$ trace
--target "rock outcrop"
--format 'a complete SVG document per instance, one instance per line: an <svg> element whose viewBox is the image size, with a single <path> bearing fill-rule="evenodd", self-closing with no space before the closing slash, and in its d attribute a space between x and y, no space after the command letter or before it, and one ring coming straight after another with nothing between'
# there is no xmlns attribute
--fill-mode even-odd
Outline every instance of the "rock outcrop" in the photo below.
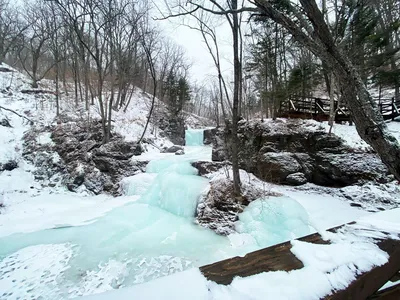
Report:
<svg viewBox="0 0 400 300"><path fill-rule="evenodd" d="M115 195L120 195L119 182L123 177L131 176L138 172L142 172L148 162L136 161L130 159L135 155L141 154L142 150L136 143L124 141L123 137L113 133L110 143L102 145L101 123L97 121L90 123L88 127L86 122L82 122L70 120L62 120L58 125L39 129L33 128L24 135L24 149L23 156L35 165L35 179L46 182L51 186L58 184L63 184L71 191L75 191L82 185L88 190L96 194L106 192ZM48 133L50 140L45 143L38 142L38 136L44 132Z"/></svg>
<svg viewBox="0 0 400 300"><path fill-rule="evenodd" d="M327 133L321 128L317 128L302 120L279 120L264 123L257 121L248 122L244 121L239 122L238 134L240 143L238 147L239 151L240 168L252 173L262 179L270 182L293 185L298 185L309 182L324 186L341 187L357 183L362 183L368 181L387 182L388 171L377 155L373 153L359 151L348 147L341 138ZM229 136L229 128L205 130L204 141L213 145L212 161L221 161L229 160L230 155L228 149L232 148Z"/></svg>
<svg viewBox="0 0 400 300"><path fill-rule="evenodd" d="M156 121L159 127L170 141L174 143L176 145L185 145L185 124L183 116L170 116L166 119L165 116L160 116L157 121Z"/></svg>
<svg viewBox="0 0 400 300"><path fill-rule="evenodd" d="M235 232L234 226L236 221L238 220L238 216L249 203L261 197L274 196L278 195L275 193L271 193L260 180L251 175L241 171L242 183L242 197L235 197L233 193L233 181L225 176L224 170L216 173L216 177L210 180L210 188L202 197L197 208L196 222L202 226L210 229L221 235L227 235ZM226 171L229 172L230 167L226 167ZM205 163L202 163L203 167L205 167Z"/></svg>
<svg viewBox="0 0 400 300"><path fill-rule="evenodd" d="M18 165L17 161L13 160L10 160L5 163L4 164L0 163L0 172L5 171L11 171L17 168L18 166Z"/></svg>

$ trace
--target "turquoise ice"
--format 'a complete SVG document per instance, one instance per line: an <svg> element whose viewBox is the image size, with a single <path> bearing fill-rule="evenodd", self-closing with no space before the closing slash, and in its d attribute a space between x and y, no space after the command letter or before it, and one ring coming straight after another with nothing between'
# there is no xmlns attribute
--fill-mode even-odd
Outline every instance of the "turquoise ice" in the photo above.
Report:
<svg viewBox="0 0 400 300"><path fill-rule="evenodd" d="M260 247L267 247L279 243L306 235L310 233L309 218L307 213L303 206L295 200L288 197L265 197L251 202L239 216L239 220L236 224L235 229L240 233L246 233L252 235Z"/></svg>
<svg viewBox="0 0 400 300"><path fill-rule="evenodd" d="M0 290L12 293L13 297L6 295L10 299L33 297L52 300L63 299L87 291L87 285L93 281L95 287L112 276L111 285L114 288L140 283L189 268L199 266L236 255L243 255L247 252L292 238L293 236L306 234L308 218L306 213L299 203L288 198L271 198L252 202L240 216L236 227L239 232L250 234L258 242L241 248L232 247L229 239L193 223L200 194L208 187L208 180L197 175L197 171L189 162L204 158L204 153L209 153L209 147L190 146L185 149L186 154L181 156L167 155L163 159L153 160L149 163L145 174L139 174L122 180L122 189L126 195L134 196L139 194L140 200L115 209L101 217L88 221L86 225L78 226L68 226L22 234L16 234L0 239ZM27 263L36 257L21 261L16 254L21 250L33 245L69 245L73 252L67 260L66 255L60 255L59 260L69 265L55 279L38 277L35 283L34 296L31 292L32 284L21 281L26 279L17 272L26 272ZM202 130L191 130L186 132L187 142L192 145L202 143ZM112 262L117 262L118 276L104 268ZM57 290L48 295L44 292L49 286L46 280L57 280L52 283ZM52 268L51 264L42 268Z"/></svg>
<svg viewBox="0 0 400 300"><path fill-rule="evenodd" d="M203 138L204 130L202 129L191 129L185 131L185 137L186 145L189 146L199 146L203 145Z"/></svg>

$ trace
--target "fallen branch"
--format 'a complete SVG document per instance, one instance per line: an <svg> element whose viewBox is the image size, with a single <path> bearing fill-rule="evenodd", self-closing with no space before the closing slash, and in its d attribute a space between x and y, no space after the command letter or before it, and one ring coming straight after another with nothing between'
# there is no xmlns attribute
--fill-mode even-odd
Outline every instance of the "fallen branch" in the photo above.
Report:
<svg viewBox="0 0 400 300"><path fill-rule="evenodd" d="M19 92L26 94L50 94L55 95L55 92L48 90L44 90L38 89L40 90L22 90Z"/></svg>
<svg viewBox="0 0 400 300"><path fill-rule="evenodd" d="M6 108L2 106L0 106L0 109L5 109L3 110L9 111L19 116L20 117L25 119L29 121L31 126L32 125L35 123L30 119L28 118L27 117L20 114L11 109Z"/></svg>

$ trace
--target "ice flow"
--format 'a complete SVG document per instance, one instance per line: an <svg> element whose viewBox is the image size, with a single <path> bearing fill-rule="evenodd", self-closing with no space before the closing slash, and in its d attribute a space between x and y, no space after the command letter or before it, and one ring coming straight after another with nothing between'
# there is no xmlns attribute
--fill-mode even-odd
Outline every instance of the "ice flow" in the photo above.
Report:
<svg viewBox="0 0 400 300"><path fill-rule="evenodd" d="M258 242L239 248L232 247L230 239L198 226L193 223L199 196L209 183L205 178L197 176L197 170L191 166L190 161L209 159L210 148L195 145L202 144L202 130L188 130L186 134L188 147L185 148L186 155L166 154L164 158L150 161L145 174L140 174L126 178L121 182L122 188L126 195L140 195L140 200L112 210L104 216L88 221L86 225L62 227L23 234L16 234L0 239L0 290L7 295L7 299L28 298L53 299L64 299L140 283L179 271L209 263L232 256L244 254L272 242L278 242L304 232L295 230L297 226L301 227L307 222L300 205L296 201L263 199L269 205L254 202L240 215L237 230L251 236ZM295 221L285 220L287 216ZM269 215L268 210L275 212Z"/></svg>

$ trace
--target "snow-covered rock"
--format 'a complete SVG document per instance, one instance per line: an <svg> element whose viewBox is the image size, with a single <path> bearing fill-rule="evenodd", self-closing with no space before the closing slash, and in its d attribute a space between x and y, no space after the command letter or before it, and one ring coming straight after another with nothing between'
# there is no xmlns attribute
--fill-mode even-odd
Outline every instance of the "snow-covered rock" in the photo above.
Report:
<svg viewBox="0 0 400 300"><path fill-rule="evenodd" d="M279 119L275 121L269 120L263 123L255 120L239 122L238 134L239 140L239 166L247 171L252 173L264 180L275 183L296 185L301 184L291 174L303 173L301 183L310 182L320 185L340 187L368 181L388 182L388 170L377 155L372 153L370 149L366 152L361 149L352 149L344 140L337 136L328 134L317 122L306 120L285 120ZM229 160L230 156L229 150L232 146L229 136L229 127L228 128L205 130L205 140L213 142L213 161L222 161Z"/></svg>
<svg viewBox="0 0 400 300"><path fill-rule="evenodd" d="M185 154L184 150L179 150L175 152L175 155L184 155Z"/></svg>
<svg viewBox="0 0 400 300"><path fill-rule="evenodd" d="M263 182L253 175L241 170L240 174L242 185L241 184L242 197L236 197L233 192L233 184L231 170L230 166L226 166L213 173L206 174L206 177L210 178L210 187L202 196L197 208L196 222L202 226L209 228L222 235L227 235L235 232L235 227L234 223L238 220L238 216L249 203L259 198L269 196L275 196L279 194L270 191L269 187Z"/></svg>
<svg viewBox="0 0 400 300"><path fill-rule="evenodd" d="M292 185L301 185L307 183L307 179L304 174L304 173L299 172L297 173L293 173L287 176L285 181Z"/></svg>

